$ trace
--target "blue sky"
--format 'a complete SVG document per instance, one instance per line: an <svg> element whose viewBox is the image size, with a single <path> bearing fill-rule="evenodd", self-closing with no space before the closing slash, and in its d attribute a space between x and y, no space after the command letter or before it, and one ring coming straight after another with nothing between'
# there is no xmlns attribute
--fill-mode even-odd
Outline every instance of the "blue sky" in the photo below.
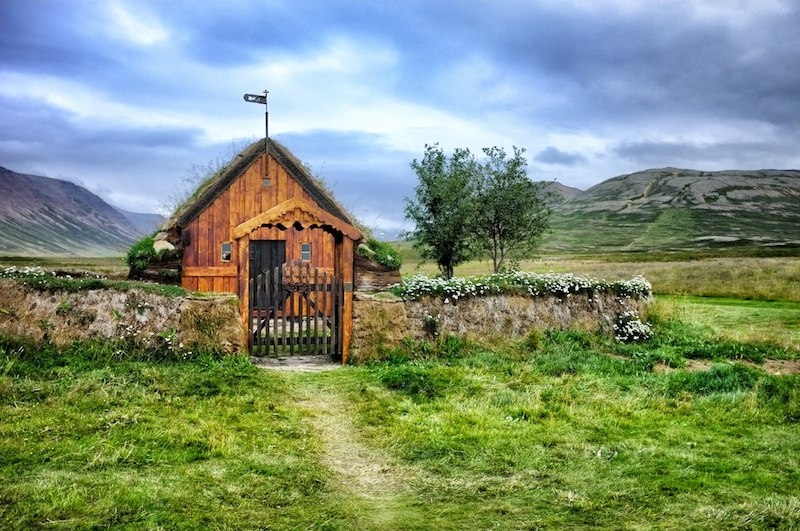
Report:
<svg viewBox="0 0 800 531"><path fill-rule="evenodd" d="M0 164L15 171L73 180L122 208L139 212L163 209L186 188L194 166L223 158L264 133L263 106L245 103L241 95L269 90L270 132L324 179L342 203L368 225L390 234L408 227L403 216L403 198L412 195L416 179L408 163L423 156L425 144L439 143L446 151L466 146L476 153L487 146L525 147L530 177L585 189L615 175L656 167L675 166L702 170L800 168L800 2L793 0L606 0L332 1L328 0L178 1L0 0Z"/></svg>

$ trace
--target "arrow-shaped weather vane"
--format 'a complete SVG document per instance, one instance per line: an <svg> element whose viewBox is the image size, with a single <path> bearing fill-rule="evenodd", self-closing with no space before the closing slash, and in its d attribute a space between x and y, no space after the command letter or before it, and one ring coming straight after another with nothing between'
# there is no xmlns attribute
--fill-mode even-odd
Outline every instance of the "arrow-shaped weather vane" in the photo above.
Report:
<svg viewBox="0 0 800 531"><path fill-rule="evenodd" d="M266 178L269 178L269 145L268 122L268 105L267 98L269 92L265 89L263 95L251 94L244 94L243 99L247 102L256 103L265 105L265 158L266 162L265 166Z"/></svg>

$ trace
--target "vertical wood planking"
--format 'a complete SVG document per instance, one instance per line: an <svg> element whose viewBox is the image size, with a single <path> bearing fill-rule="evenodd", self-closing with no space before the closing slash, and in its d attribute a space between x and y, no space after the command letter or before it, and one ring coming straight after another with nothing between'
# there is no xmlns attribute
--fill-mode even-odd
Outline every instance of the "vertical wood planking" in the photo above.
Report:
<svg viewBox="0 0 800 531"><path fill-rule="evenodd" d="M198 264L197 242L196 219L182 229L182 233L186 233L190 243L188 247L184 247L183 252L183 266L197 266Z"/></svg>
<svg viewBox="0 0 800 531"><path fill-rule="evenodd" d="M313 300L315 309L311 312L314 316L313 329L313 343L315 352L319 352L320 350L319 323L320 305L319 307L320 291L318 269L315 268L313 278L314 290Z"/></svg>
<svg viewBox="0 0 800 531"><path fill-rule="evenodd" d="M274 351L277 356L279 349L279 330L278 325L280 316L282 321L283 311L281 298L282 274L282 266L277 266L271 270L272 278L271 308L273 309L273 331Z"/></svg>
<svg viewBox="0 0 800 531"><path fill-rule="evenodd" d="M312 260L288 274L314 287L313 291L304 296L295 293L278 302L277 306L286 301L288 306L281 317L298 318L298 322L272 318L272 326L277 330L279 321L289 328L289 335L308 335L304 339L306 346L318 348L326 341L326 332L319 329L324 320L335 324L331 350L339 350L346 364L352 327L353 242L339 233L335 235L319 227L298 231L291 226L281 229L272 226L260 228L232 243L231 264L221 262L221 243L231 241L233 228L282 202L295 197L314 203L312 195L303 188L272 155L269 162L270 187L263 187L267 158L262 155L229 184L210 205L182 229L188 232L191 242L184 250L183 263L184 267L233 267L239 277L216 276L183 278L181 283L187 289L199 291L224 291L237 293L240 298L241 312L249 338L252 331L252 316L250 312L249 246L251 239L286 240L286 260L301 263L300 246L302 242L311 242ZM285 343L297 345L298 337L283 337ZM268 296L282 297L277 289L272 289ZM278 333L271 334L277 345ZM280 280L266 278L265 283Z"/></svg>
<svg viewBox="0 0 800 531"><path fill-rule="evenodd" d="M214 204L213 204L203 212L206 214L206 222L203 226L203 232L205 235L204 248L200 250L203 255L206 266L212 266L216 265L216 250L217 244L215 235ZM206 291L210 288L207 288L203 291Z"/></svg>
<svg viewBox="0 0 800 531"><path fill-rule="evenodd" d="M197 259L197 265L201 267L210 265L207 263L205 249L207 244L204 240L208 234L203 230L206 225L208 217L207 212L203 211L196 219L197 225L196 238L192 241Z"/></svg>

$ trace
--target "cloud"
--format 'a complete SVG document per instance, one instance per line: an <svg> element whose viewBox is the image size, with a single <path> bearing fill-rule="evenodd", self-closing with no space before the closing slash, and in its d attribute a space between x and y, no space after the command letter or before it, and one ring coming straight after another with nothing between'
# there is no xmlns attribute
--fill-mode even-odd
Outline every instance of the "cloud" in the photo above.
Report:
<svg viewBox="0 0 800 531"><path fill-rule="evenodd" d="M169 33L156 17L141 5L135 5L135 15L128 8L131 4L130 0L124 4L118 0L108 4L111 31L108 33L113 37L123 37L137 45L150 46L168 40Z"/></svg>
<svg viewBox="0 0 800 531"><path fill-rule="evenodd" d="M562 151L553 146L549 146L534 156L534 160L541 163L555 165L574 166L580 164L585 164L587 161L586 157L578 153Z"/></svg>
<svg viewBox="0 0 800 531"><path fill-rule="evenodd" d="M782 146L780 143L752 141L710 142L705 143L686 141L635 141L621 143L611 148L614 154L637 163L651 166L682 166L694 169L769 169L783 166L787 168L800 162L800 157L786 157L788 143ZM778 163L766 166L762 165L764 160ZM753 161L761 161L754 166Z"/></svg>
<svg viewBox="0 0 800 531"><path fill-rule="evenodd" d="M132 210L156 205L181 183L192 164L224 157L233 141L263 136L263 107L242 102L242 94L270 90L270 132L329 182L338 198L386 229L405 225L401 200L411 194L416 180L408 162L422 155L425 143L440 143L443 149L522 146L533 154L530 171L538 177L584 188L612 176L654 166L681 166L714 169L800 166L800 105L796 104L800 88L800 4L792 0L673 0L658 3L635 0L565 0L459 1L349 2L269 0L178 2L143 0L100 2L3 2L0 30L0 163L12 169L79 180Z"/></svg>

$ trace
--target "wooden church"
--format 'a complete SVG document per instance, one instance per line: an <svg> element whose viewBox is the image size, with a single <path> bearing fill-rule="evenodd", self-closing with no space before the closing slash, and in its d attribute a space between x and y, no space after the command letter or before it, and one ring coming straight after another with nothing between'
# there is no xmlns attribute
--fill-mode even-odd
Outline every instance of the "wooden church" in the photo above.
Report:
<svg viewBox="0 0 800 531"><path fill-rule="evenodd" d="M239 295L242 320L251 354L262 355L329 354L346 362L352 327L354 268L354 250L363 237L353 221L328 192L286 148L270 138L255 142L234 158L230 165L205 183L162 227L162 234L181 251L181 286L190 291L229 292Z"/></svg>

